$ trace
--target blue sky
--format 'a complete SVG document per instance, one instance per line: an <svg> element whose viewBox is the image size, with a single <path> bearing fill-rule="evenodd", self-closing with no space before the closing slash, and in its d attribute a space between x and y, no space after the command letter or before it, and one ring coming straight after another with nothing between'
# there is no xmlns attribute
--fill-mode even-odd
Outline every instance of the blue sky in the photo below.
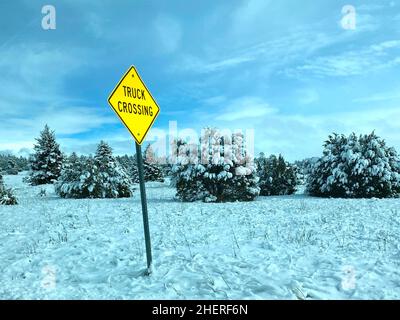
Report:
<svg viewBox="0 0 400 320"><path fill-rule="evenodd" d="M297 1L293 0L171 1L81 1L20 1L1 1L0 38L0 149L21 153L32 147L35 138L46 122L53 128L64 151L93 152L98 141L104 139L120 154L134 152L133 140L107 104L107 98L116 83L131 64L135 65L160 106L161 112L154 125L153 134L159 129L167 130L169 121L177 121L178 129L192 128L199 131L206 126L235 129L254 129L256 152L281 153L291 160L321 155L323 142L329 133L367 133L374 130L400 152L400 1ZM43 30L41 9L45 3L56 7L57 30ZM342 7L348 4L356 8L356 30L346 30L341 27Z"/></svg>

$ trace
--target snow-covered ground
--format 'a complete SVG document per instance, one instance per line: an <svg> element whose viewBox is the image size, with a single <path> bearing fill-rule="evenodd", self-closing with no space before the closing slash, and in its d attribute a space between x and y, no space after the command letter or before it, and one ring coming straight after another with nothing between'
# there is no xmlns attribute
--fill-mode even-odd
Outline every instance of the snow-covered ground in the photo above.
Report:
<svg viewBox="0 0 400 320"><path fill-rule="evenodd" d="M148 203L154 263L152 276L143 276L146 264L139 190L132 199L100 200L68 200L57 198L51 186L45 186L48 191L45 197L39 197L40 187L30 187L23 183L20 176L5 176L5 183L15 188L20 204L16 206L0 206L0 299L274 299L400 299L400 199L367 200L320 199L299 195L279 197L259 197L256 202L219 204L193 203L181 203L173 200L175 190L161 183L147 183Z"/></svg>

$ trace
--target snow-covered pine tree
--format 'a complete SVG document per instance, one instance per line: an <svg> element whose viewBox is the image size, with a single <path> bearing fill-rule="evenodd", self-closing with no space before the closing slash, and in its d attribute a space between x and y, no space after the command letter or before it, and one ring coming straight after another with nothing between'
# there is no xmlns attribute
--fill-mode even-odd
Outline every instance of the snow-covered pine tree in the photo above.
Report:
<svg viewBox="0 0 400 320"><path fill-rule="evenodd" d="M87 162L84 160L80 159L74 151L69 157L64 158L61 174L58 180L55 184L55 191L62 197L67 197L72 194L78 195L81 191L80 178L82 174L84 164Z"/></svg>
<svg viewBox="0 0 400 320"><path fill-rule="evenodd" d="M400 174L399 157L394 148L387 147L385 141L372 132L370 135L361 135L358 137L353 133L347 137L343 135L336 134L330 135L328 139L324 144L323 156L318 161L308 179L308 183L307 188L310 194L317 196L330 197L363 198L378 197L378 198L398 196L400 192Z"/></svg>
<svg viewBox="0 0 400 320"><path fill-rule="evenodd" d="M139 183L139 180L137 166L136 156L137 155L133 156L123 155L125 156L120 156L116 158L119 164L122 168L127 174L130 179L133 183Z"/></svg>
<svg viewBox="0 0 400 320"><path fill-rule="evenodd" d="M164 182L164 178L163 174L162 169L159 164L158 160L154 151L150 143L146 148L144 152L143 158L144 172L144 178L146 182L151 181Z"/></svg>
<svg viewBox="0 0 400 320"><path fill-rule="evenodd" d="M192 201L201 200L209 202L250 201L255 199L259 194L260 189L257 184L258 178L255 171L254 164L250 156L244 147L244 136L240 133L236 133L232 135L224 134L217 129L211 128L205 128L201 140L201 146L182 143L179 148L177 162L173 169L174 174L176 177L177 197L183 201Z"/></svg>
<svg viewBox="0 0 400 320"><path fill-rule="evenodd" d="M114 198L129 197L133 194L132 181L122 167L113 156L111 147L102 140L97 148L95 156L84 158L83 162L78 167L78 172L75 173L71 163L71 171L68 165L59 180L56 190L60 196L68 198Z"/></svg>
<svg viewBox="0 0 400 320"><path fill-rule="evenodd" d="M259 194L258 179L253 160L246 150L244 135L239 132L229 135L223 134L220 130L213 128L206 128L202 137L202 148L201 146L202 159L208 159L208 163L205 167L204 178L204 182L206 189L210 192L214 199L207 198L206 201L226 202L231 201L253 201ZM209 143L205 143L208 139Z"/></svg>
<svg viewBox="0 0 400 320"><path fill-rule="evenodd" d="M128 169L131 163L130 157L126 154L122 156L116 156L116 160L118 161L119 165L120 165L124 168L126 172L128 172L127 168Z"/></svg>
<svg viewBox="0 0 400 320"><path fill-rule="evenodd" d="M164 182L164 178L163 173L160 167L157 165L147 164L149 163L144 162L144 178L147 183L149 181Z"/></svg>
<svg viewBox="0 0 400 320"><path fill-rule="evenodd" d="M14 205L18 204L17 198L15 196L12 189L8 189L5 187L3 178L1 174L0 175L0 205Z"/></svg>
<svg viewBox="0 0 400 320"><path fill-rule="evenodd" d="M143 153L143 158L144 162L145 162L149 164L156 164L157 162L157 158L155 153L151 144L148 144L145 149Z"/></svg>
<svg viewBox="0 0 400 320"><path fill-rule="evenodd" d="M128 175L123 168L115 159L112 154L112 150L110 146L102 140L97 149L94 159L99 171L101 178L102 183L101 192L101 198L113 198L130 197L133 191L132 188L132 182Z"/></svg>
<svg viewBox="0 0 400 320"><path fill-rule="evenodd" d="M177 180L182 172L186 170L186 165L188 164L187 159L188 159L187 142L180 138L176 138L171 141L170 148L171 150L168 159L169 168L170 184L171 187L176 187ZM182 153L183 157L179 157Z"/></svg>
<svg viewBox="0 0 400 320"><path fill-rule="evenodd" d="M54 183L60 175L62 166L62 154L59 148L59 145L56 141L54 131L51 131L47 124L46 124L43 131L40 132L40 137L36 139L37 143L33 146L35 152L32 156L30 164L30 172L28 180L32 185L38 185L50 183Z"/></svg>
<svg viewBox="0 0 400 320"><path fill-rule="evenodd" d="M19 171L24 171L29 169L29 163L27 158L20 156L16 161L18 166L18 171L21 172Z"/></svg>
<svg viewBox="0 0 400 320"><path fill-rule="evenodd" d="M147 154L145 150L144 155L143 167L144 171L144 178L145 182L152 181L164 182L164 178L163 173L161 169L157 163L151 159L155 159L151 157L146 159ZM139 183L139 176L138 172L136 156L128 156L119 157L119 161L122 165L125 170L128 174L133 183ZM150 163L147 162L147 159L149 159Z"/></svg>
<svg viewBox="0 0 400 320"><path fill-rule="evenodd" d="M259 179L260 195L266 196L277 195L288 195L292 194L296 191L296 187L298 183L297 172L296 167L286 162L282 155L277 156L273 155L267 158L263 153L256 159L257 172Z"/></svg>
<svg viewBox="0 0 400 320"><path fill-rule="evenodd" d="M20 157L19 158L15 156L8 154L0 154L0 173L11 175L15 175L19 172L27 169L27 159Z"/></svg>
<svg viewBox="0 0 400 320"><path fill-rule="evenodd" d="M174 150L172 151L174 160L170 159L170 162L175 162L171 170L171 186L176 187L177 192L176 197L182 201L189 202L197 201L199 200L206 201L206 199L214 199L204 185L203 176L205 171L205 167L202 164L198 163L200 159L198 153L194 149L198 150L198 146L189 145L187 142L182 139L175 139L171 146Z"/></svg>
<svg viewBox="0 0 400 320"><path fill-rule="evenodd" d="M7 163L7 165L6 174L11 175L17 175L18 173L18 167L16 161L14 157L10 157Z"/></svg>

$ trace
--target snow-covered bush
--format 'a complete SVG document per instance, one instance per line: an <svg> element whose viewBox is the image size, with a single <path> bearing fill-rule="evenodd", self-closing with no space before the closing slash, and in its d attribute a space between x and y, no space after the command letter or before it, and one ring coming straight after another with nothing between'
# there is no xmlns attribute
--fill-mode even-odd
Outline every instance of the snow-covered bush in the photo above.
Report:
<svg viewBox="0 0 400 320"><path fill-rule="evenodd" d="M397 196L400 192L400 171L399 158L394 148L387 147L385 141L372 132L370 135L360 135L358 138L354 133L347 137L343 135L334 134L330 135L324 146L323 157L318 160L313 169L308 179L308 184L307 188L310 194L318 196L333 197L366 198L375 197L379 198Z"/></svg>
<svg viewBox="0 0 400 320"><path fill-rule="evenodd" d="M162 170L158 165L153 165L146 162L144 162L144 178L146 182L149 181L151 181L164 182L164 178Z"/></svg>
<svg viewBox="0 0 400 320"><path fill-rule="evenodd" d="M131 180L135 183L139 183L139 175L137 165L136 154L134 157L125 155L117 158L118 162L124 169L128 174ZM144 174L144 178L145 182L152 181L164 182L164 176L161 168L157 164L153 164L147 163L144 159L143 166Z"/></svg>
<svg viewBox="0 0 400 320"><path fill-rule="evenodd" d="M257 184L258 179L256 175L254 165L250 156L246 151L244 147L244 138L242 134L238 133L231 135L224 135L219 130L207 128L202 135L200 147L195 144L189 144L180 140L177 146L177 163L172 170L177 191L177 197L183 201L193 201L200 200L208 202L250 201L255 199L259 194L260 189Z"/></svg>
<svg viewBox="0 0 400 320"><path fill-rule="evenodd" d="M62 168L61 175L58 180L55 184L55 191L62 197L68 198L69 197L75 198L79 198L83 185L81 185L81 176L86 166L88 167L87 157L83 159L78 157L74 151L69 157L65 158Z"/></svg>
<svg viewBox="0 0 400 320"><path fill-rule="evenodd" d="M80 160L74 153L69 157L63 168L61 176L55 186L55 190L61 197L70 198L114 198L129 197L133 194L132 181L112 155L112 149L103 140L98 146L95 157L88 157Z"/></svg>
<svg viewBox="0 0 400 320"><path fill-rule="evenodd" d="M160 165L160 159L157 158L153 150L151 145L150 144L146 147L143 158L144 166L144 178L146 182L149 181L153 181L164 182L164 178L162 169Z"/></svg>
<svg viewBox="0 0 400 320"><path fill-rule="evenodd" d="M7 166L5 172L5 174L12 175L17 175L19 170L17 164L15 160L11 158L7 162Z"/></svg>
<svg viewBox="0 0 400 320"><path fill-rule="evenodd" d="M319 159L318 157L311 157L313 158L308 158L301 160L295 161L294 164L296 165L297 169L297 175L299 184L303 185L306 184L309 174L311 173L313 168L315 164Z"/></svg>
<svg viewBox="0 0 400 320"><path fill-rule="evenodd" d="M0 154L0 173L10 175L17 175L19 171L23 171L28 169L28 163L27 159L22 157L18 157L8 154Z"/></svg>
<svg viewBox="0 0 400 320"><path fill-rule="evenodd" d="M38 143L34 145L34 154L30 160L30 173L26 180L33 185L38 185L50 183L54 183L60 175L61 172L63 156L56 141L54 132L50 130L47 124L42 132L41 130L40 137L36 139Z"/></svg>
<svg viewBox="0 0 400 320"><path fill-rule="evenodd" d="M275 195L288 195L292 194L296 191L296 187L298 183L297 172L296 166L292 165L285 161L282 155L277 156L273 155L267 158L263 153L256 159L257 172L259 179L260 195L266 196Z"/></svg>
<svg viewBox="0 0 400 320"><path fill-rule="evenodd" d="M0 173L0 205L15 205L18 203L16 198L12 190L13 189L8 189L5 187L2 175Z"/></svg>

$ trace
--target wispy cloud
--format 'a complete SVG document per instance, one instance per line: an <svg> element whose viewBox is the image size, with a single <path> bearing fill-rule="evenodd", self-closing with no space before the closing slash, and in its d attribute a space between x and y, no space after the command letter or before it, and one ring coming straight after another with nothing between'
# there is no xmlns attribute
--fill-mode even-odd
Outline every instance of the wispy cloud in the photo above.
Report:
<svg viewBox="0 0 400 320"><path fill-rule="evenodd" d="M303 105L307 105L315 103L319 101L319 96L318 91L312 88L307 88L305 89L301 89L297 91L298 102Z"/></svg>
<svg viewBox="0 0 400 320"><path fill-rule="evenodd" d="M230 121L243 120L251 118L257 118L272 114L276 112L276 109L273 108L267 103L261 99L256 97L244 97L231 101L229 104L225 105L223 110L220 110L220 115L216 116L215 119L221 121Z"/></svg>
<svg viewBox="0 0 400 320"><path fill-rule="evenodd" d="M288 35L275 39L259 42L239 48L227 54L226 52L215 52L210 56L205 56L183 55L177 64L172 67L172 70L177 71L204 73L210 73L241 66L251 62L257 62L269 67L270 69L274 69L298 59L303 59L320 49L343 40L343 36L339 34L333 37L321 32L317 32L312 28L299 28L294 30Z"/></svg>
<svg viewBox="0 0 400 320"><path fill-rule="evenodd" d="M170 54L178 50L180 45L183 33L180 23L176 19L171 16L163 14L159 14L153 22L156 37L160 45L158 49L165 53Z"/></svg>
<svg viewBox="0 0 400 320"><path fill-rule="evenodd" d="M356 98L352 100L353 102L362 103L380 102L384 101L399 100L400 103L400 90L396 90L396 91L385 92L372 94L368 94L364 97Z"/></svg>
<svg viewBox="0 0 400 320"><path fill-rule="evenodd" d="M290 76L300 77L304 75L329 76L343 77L364 74L400 65L400 40L395 40L387 41L376 44L357 50L346 51L342 53L335 55L320 56L315 59L306 61L306 63L294 68L286 69L285 73Z"/></svg>
<svg viewBox="0 0 400 320"><path fill-rule="evenodd" d="M300 159L306 156L320 156L322 152L322 144L330 133L335 132L348 134L354 132L358 134L369 133L373 130L387 141L390 146L400 147L400 123L396 120L400 118L400 108L393 108L391 109L374 109L366 110L362 113L350 111L348 112L333 112L329 114L311 115L294 114L290 115L278 113L263 118L263 121L254 123L255 136L257 140L256 145L256 150L268 153L282 153L288 156L290 160Z"/></svg>

